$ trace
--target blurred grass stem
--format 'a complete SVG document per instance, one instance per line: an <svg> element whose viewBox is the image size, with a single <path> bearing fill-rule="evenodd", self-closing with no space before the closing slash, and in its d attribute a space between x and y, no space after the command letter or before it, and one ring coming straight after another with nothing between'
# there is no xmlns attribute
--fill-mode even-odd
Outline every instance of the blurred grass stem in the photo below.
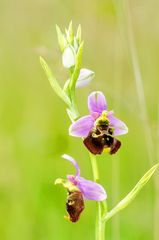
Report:
<svg viewBox="0 0 159 240"><path fill-rule="evenodd" d="M118 157L114 156L112 160L112 205L115 205L119 200L119 192L120 176L120 159ZM120 226L119 217L117 214L112 220L112 240L119 240L120 238Z"/></svg>
<svg viewBox="0 0 159 240"><path fill-rule="evenodd" d="M159 215L159 178L157 174L155 177L155 185L156 195L154 207L154 237L153 235L154 239L154 240L158 240L159 236L159 227L158 223ZM159 158L159 102L158 100L157 113L157 134L156 138L157 137L156 141L157 145L156 156L158 160Z"/></svg>
<svg viewBox="0 0 159 240"><path fill-rule="evenodd" d="M119 101L116 97L116 93L118 92L121 96L122 94L122 80L121 82L122 76L122 67L121 63L122 61L121 57L123 53L122 42L117 33L117 35L115 39L114 53L113 70L114 68L113 75L114 85L113 87L114 91L114 95L113 97L114 101L113 105L113 109L120 110L120 107L121 101ZM117 153L119 154L113 156L112 159L112 205L115 205L119 200L120 172L120 153ZM111 225L112 231L111 236L112 234L112 240L120 240L120 226L119 215L115 215L112 221ZM118 22L117 20L117 24L119 24ZM118 13L120 12L118 11L117 11Z"/></svg>
<svg viewBox="0 0 159 240"><path fill-rule="evenodd" d="M128 40L130 51L130 56L134 73L135 80L138 97L140 110L141 118L144 123L143 125L145 134L145 138L147 146L148 155L150 164L152 165L154 163L154 159L153 155L154 151L153 146L152 134L149 122L149 119L146 104L146 100L144 90L143 82L139 64L137 50L136 48L134 36L132 22L129 4L128 1L124 1L125 3L125 13L126 17L127 27Z"/></svg>

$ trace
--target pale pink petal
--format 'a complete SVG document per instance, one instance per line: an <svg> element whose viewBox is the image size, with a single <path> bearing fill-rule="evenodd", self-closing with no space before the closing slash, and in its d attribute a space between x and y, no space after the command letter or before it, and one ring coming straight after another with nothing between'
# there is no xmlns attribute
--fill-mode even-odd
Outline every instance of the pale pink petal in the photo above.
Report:
<svg viewBox="0 0 159 240"><path fill-rule="evenodd" d="M89 133L93 127L94 123L94 118L92 116L88 115L86 116L85 116L79 119L70 126L69 131L69 135L77 137L87 137Z"/></svg>
<svg viewBox="0 0 159 240"><path fill-rule="evenodd" d="M88 107L91 114L94 112L100 113L100 114L105 110L107 109L107 103L105 97L103 93L99 91L94 91L96 92L92 92L88 97Z"/></svg>
<svg viewBox="0 0 159 240"><path fill-rule="evenodd" d="M76 169L76 171L77 171L75 176L78 176L76 177L80 176L80 169L76 161L74 160L76 159L74 159L70 156L66 154L62 155L62 157L63 158L69 161L73 164Z"/></svg>
<svg viewBox="0 0 159 240"><path fill-rule="evenodd" d="M77 186L77 181L75 176L71 175L67 175L67 179L76 186Z"/></svg>
<svg viewBox="0 0 159 240"><path fill-rule="evenodd" d="M83 195L85 199L98 201L102 201L106 199L107 197L107 195L105 189L99 184L89 180L87 180L81 177L77 177L79 178L76 178L77 183L77 187L79 188Z"/></svg>
<svg viewBox="0 0 159 240"><path fill-rule="evenodd" d="M88 69L81 69L80 72L79 76L76 83L76 88L81 88L86 86L93 80L95 73L92 71Z"/></svg>
<svg viewBox="0 0 159 240"><path fill-rule="evenodd" d="M114 128L113 136L115 136L122 135L128 133L128 128L125 123L120 120L113 115L114 114L111 114L107 115L110 122L110 126Z"/></svg>

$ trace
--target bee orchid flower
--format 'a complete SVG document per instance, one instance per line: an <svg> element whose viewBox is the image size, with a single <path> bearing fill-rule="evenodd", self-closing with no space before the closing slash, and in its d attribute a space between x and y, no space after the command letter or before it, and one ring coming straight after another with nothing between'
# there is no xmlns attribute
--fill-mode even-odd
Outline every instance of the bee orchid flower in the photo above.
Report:
<svg viewBox="0 0 159 240"><path fill-rule="evenodd" d="M114 137L125 134L129 131L125 123L115 117L113 111L108 111L107 108L107 103L105 97L103 93L99 91L96 91L91 93L88 97L88 107L90 114L83 117L82 117L72 124L69 129L69 133L71 136L80 137L84 138L84 144L91 153L96 154L100 154L104 151L108 152L111 154L113 154L117 152L121 145L121 142Z"/></svg>
<svg viewBox="0 0 159 240"><path fill-rule="evenodd" d="M75 222L79 220L80 215L84 208L84 200L89 200L102 201L106 199L107 197L106 193L103 187L99 184L92 181L86 179L80 176L80 169L77 163L71 156L64 154L62 157L67 160L71 162L74 166L76 170L76 172L75 176L73 175L67 175L67 179L62 179L60 178L56 179L55 184L62 184L68 191L68 195L66 204L66 208L69 215L68 217L70 221Z"/></svg>

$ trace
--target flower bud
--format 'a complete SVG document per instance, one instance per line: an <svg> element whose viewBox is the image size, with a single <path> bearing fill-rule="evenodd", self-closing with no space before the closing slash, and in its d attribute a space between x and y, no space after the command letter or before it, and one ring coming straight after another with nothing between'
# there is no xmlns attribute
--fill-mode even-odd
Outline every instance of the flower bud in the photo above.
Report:
<svg viewBox="0 0 159 240"><path fill-rule="evenodd" d="M95 75L96 74L92 71L88 69L81 69L80 72L79 76L77 80L76 87L79 88L87 86L93 79Z"/></svg>
<svg viewBox="0 0 159 240"><path fill-rule="evenodd" d="M70 68L75 65L75 59L76 55L75 57L75 52L72 46L69 46L66 48L65 49L62 56L62 62L64 67L66 68Z"/></svg>

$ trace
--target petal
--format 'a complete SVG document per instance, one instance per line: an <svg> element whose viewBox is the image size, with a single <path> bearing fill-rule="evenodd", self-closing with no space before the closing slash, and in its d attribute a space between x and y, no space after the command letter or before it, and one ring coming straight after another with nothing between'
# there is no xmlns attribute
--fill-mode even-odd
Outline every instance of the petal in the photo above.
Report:
<svg viewBox="0 0 159 240"><path fill-rule="evenodd" d="M76 159L74 159L70 156L66 154L63 154L62 157L63 158L69 161L73 164L76 169L77 173L76 171L76 175L77 177L80 176L80 169L76 161L74 160Z"/></svg>
<svg viewBox="0 0 159 240"><path fill-rule="evenodd" d="M77 185L76 176L71 175L67 175L67 178L69 182L71 182L75 187Z"/></svg>
<svg viewBox="0 0 159 240"><path fill-rule="evenodd" d="M77 184L77 186L80 190L85 198L89 200L102 201L106 199L107 197L106 193L103 187L99 184L89 180L87 180L81 177L77 177L79 178L76 178Z"/></svg>
<svg viewBox="0 0 159 240"><path fill-rule="evenodd" d="M79 76L76 83L76 87L79 88L87 86L93 79L95 75L96 74L92 71L88 69L81 69L80 72Z"/></svg>
<svg viewBox="0 0 159 240"><path fill-rule="evenodd" d="M79 119L70 126L69 131L69 135L77 137L87 137L92 128L94 124L94 120L92 116L88 115L86 116L85 116Z"/></svg>
<svg viewBox="0 0 159 240"><path fill-rule="evenodd" d="M110 124L113 128L114 126L114 131L113 135L115 136L122 135L128 133L128 128L125 123L118 119L119 118L114 117L114 115L112 114L108 115L107 115L110 122Z"/></svg>
<svg viewBox="0 0 159 240"><path fill-rule="evenodd" d="M101 114L102 112L103 111L107 109L107 105L105 97L103 93L99 91L94 91L96 92L92 92L88 97L88 108L90 112L90 113L97 112Z"/></svg>

